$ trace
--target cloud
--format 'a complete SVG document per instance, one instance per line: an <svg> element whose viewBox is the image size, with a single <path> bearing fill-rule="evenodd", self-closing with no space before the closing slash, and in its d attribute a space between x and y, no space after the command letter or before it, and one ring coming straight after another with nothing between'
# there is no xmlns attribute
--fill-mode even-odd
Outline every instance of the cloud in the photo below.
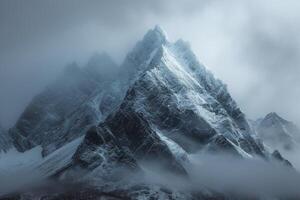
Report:
<svg viewBox="0 0 300 200"><path fill-rule="evenodd" d="M152 184L160 184L172 189L178 190L184 192L199 192L209 190L217 192L221 194L232 195L240 197L281 197L299 197L300 193L298 187L300 183L300 175L294 170L275 162L268 162L260 158L246 159L241 159L227 155L196 154L191 157L191 163L187 167L189 175L188 179L181 177L175 176L167 172L151 170L146 171L146 177L145 181Z"/></svg>
<svg viewBox="0 0 300 200"><path fill-rule="evenodd" d="M162 185L172 190L184 192L190 192L195 193L210 190L222 194L231 195L237 197L271 197L276 198L281 197L285 198L290 197L299 197L300 193L298 187L300 183L300 174L292 169L275 162L268 162L260 158L242 159L228 155L222 154L215 155L209 154L195 154L190 157L190 162L186 167L189 174L189 178L180 177L161 170L150 168L149 170L149 163L143 166L146 171L145 179L139 178L139 179L151 184Z"/></svg>

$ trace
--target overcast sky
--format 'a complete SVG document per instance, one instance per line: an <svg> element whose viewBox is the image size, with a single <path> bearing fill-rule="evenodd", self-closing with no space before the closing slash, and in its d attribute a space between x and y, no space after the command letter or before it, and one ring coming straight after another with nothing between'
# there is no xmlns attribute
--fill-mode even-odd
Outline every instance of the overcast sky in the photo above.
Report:
<svg viewBox="0 0 300 200"><path fill-rule="evenodd" d="M33 96L39 92L57 76L62 68L68 63L76 61L82 64L96 51L107 51L119 64L125 55L147 30L158 24L167 32L171 41L181 38L191 43L192 48L201 62L205 64L215 75L226 83L232 95L246 114L251 118L263 117L267 112L275 111L287 119L292 120L300 125L299 105L300 95L300 44L300 0L184 0L180 1L166 0L105 0L42 0L0 0L0 123L7 127L12 125Z"/></svg>

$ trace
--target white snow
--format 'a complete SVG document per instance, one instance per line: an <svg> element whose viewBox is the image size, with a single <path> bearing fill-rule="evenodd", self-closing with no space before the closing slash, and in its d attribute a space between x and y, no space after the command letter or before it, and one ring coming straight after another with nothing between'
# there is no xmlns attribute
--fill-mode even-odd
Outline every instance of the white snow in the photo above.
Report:
<svg viewBox="0 0 300 200"><path fill-rule="evenodd" d="M167 145L169 149L179 162L183 163L183 162L187 161L188 155L187 157L187 152L175 142L164 135L159 129L155 129L155 130L157 134L163 142Z"/></svg>
<svg viewBox="0 0 300 200"><path fill-rule="evenodd" d="M42 148L39 146L36 147L23 153L18 152L15 148L10 149L7 153L1 153L0 156L0 176L4 174L6 174L13 173L18 170L25 167L29 167L35 164L41 160L42 160L42 158L41 154Z"/></svg>
<svg viewBox="0 0 300 200"><path fill-rule="evenodd" d="M73 154L74 154L78 146L82 142L83 136L73 141L58 149L51 154L44 158L43 158L41 153L42 149L40 146L34 148L23 153L21 153L14 149L12 149L5 153L0 154L0 194L2 195L10 192L22 187L39 182L44 181L48 177L54 174L59 170L71 163Z"/></svg>
<svg viewBox="0 0 300 200"><path fill-rule="evenodd" d="M46 157L40 160L35 165L34 170L37 170L39 174L40 174L44 177L47 177L52 175L59 170L68 165L72 161L72 157L75 152L77 148L83 140L83 136L82 136L78 138L58 149Z"/></svg>

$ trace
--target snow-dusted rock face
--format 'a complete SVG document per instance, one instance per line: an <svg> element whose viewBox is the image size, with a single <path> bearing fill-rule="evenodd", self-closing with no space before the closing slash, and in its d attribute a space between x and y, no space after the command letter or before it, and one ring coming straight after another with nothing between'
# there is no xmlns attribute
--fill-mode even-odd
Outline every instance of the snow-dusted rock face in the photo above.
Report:
<svg viewBox="0 0 300 200"><path fill-rule="evenodd" d="M105 66L106 68L117 69L116 65L111 61L109 57L105 55L95 55L90 61L85 68L81 69L75 63L67 67L61 77L59 77L55 83L51 85L44 91L33 99L16 124L10 131L10 133L14 139L14 144L18 150L23 151L27 150L37 145L42 145L44 156L52 152L66 143L82 135L88 130L90 126L97 124L107 113L114 104L116 98L110 94L113 90L111 85L113 72L109 71L108 74L100 74L100 70Z"/></svg>
<svg viewBox="0 0 300 200"><path fill-rule="evenodd" d="M198 151L215 137L222 135L233 143L234 147L249 154L262 154L263 150L251 136L251 129L244 115L240 110L235 102L231 97L223 83L217 79L201 64L198 61L187 43L181 40L174 43L169 42L163 31L158 26L154 29L149 31L128 56L122 67L127 69L130 65L131 76L128 79L130 85L125 98L122 104L123 108L130 109L143 116L153 129L174 141L187 152L193 152Z"/></svg>
<svg viewBox="0 0 300 200"><path fill-rule="evenodd" d="M256 130L258 135L264 142L264 143L272 149L291 150L295 145L300 144L300 131L295 124L286 120L281 117L276 113L273 112L268 114L261 120L257 123Z"/></svg>
<svg viewBox="0 0 300 200"><path fill-rule="evenodd" d="M5 152L7 152L12 146L12 140L10 136L6 130L0 126L0 153Z"/></svg>

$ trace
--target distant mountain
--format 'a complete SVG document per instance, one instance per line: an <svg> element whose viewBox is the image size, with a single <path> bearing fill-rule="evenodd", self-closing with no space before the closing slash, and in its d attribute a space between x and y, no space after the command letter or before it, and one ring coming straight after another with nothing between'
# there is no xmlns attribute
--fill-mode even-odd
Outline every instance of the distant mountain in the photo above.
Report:
<svg viewBox="0 0 300 200"><path fill-rule="evenodd" d="M114 89L112 83L116 74L117 66L107 54L95 54L88 63L86 67L81 68L74 63L66 67L65 71L56 81L45 90L34 98L25 110L15 125L10 131L10 133L14 139L14 144L17 149L21 151L25 151L41 144L43 148L43 154L47 155L60 147L84 134L92 125L96 125L107 115L110 108L114 107L115 96L111 95Z"/></svg>
<svg viewBox="0 0 300 200"><path fill-rule="evenodd" d="M273 112L268 114L263 119L259 120L255 127L258 135L264 142L267 145L273 149L289 150L293 149L294 146L300 144L300 129L293 123L284 119L281 117L276 113Z"/></svg>

